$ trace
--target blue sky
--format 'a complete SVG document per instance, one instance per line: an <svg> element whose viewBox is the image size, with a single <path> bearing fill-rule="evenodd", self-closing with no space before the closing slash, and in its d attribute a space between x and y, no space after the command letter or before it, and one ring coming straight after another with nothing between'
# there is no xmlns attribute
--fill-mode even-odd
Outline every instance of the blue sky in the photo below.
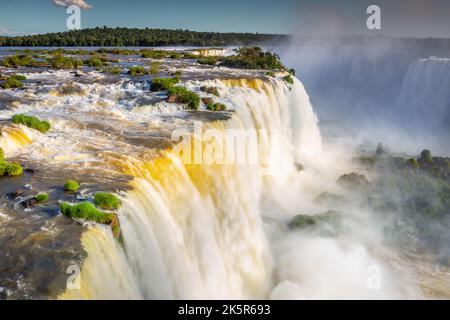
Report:
<svg viewBox="0 0 450 320"><path fill-rule="evenodd" d="M266 33L286 33L291 31L295 26L298 8L298 0L223 0L219 1L209 0L160 0L156 1L130 0L84 0L93 7L88 10L82 10L82 28L100 26L116 26L185 29L204 31L242 31ZM18 0L12 1L0 0L0 26L10 32L39 33L54 31L65 31L67 15L64 8L54 5L52 0Z"/></svg>
<svg viewBox="0 0 450 320"><path fill-rule="evenodd" d="M344 34L366 34L374 31L368 31L365 23L367 18L366 9L370 4L378 4L382 10L382 30L377 32L385 35L419 37L450 37L450 0L444 0L165 0L13 0L0 0L0 35L14 35L66 31L66 20L68 16L65 11L64 5L68 3L77 3L90 8L82 10L81 27L112 26L187 29L201 31L278 33L315 34L335 35Z"/></svg>

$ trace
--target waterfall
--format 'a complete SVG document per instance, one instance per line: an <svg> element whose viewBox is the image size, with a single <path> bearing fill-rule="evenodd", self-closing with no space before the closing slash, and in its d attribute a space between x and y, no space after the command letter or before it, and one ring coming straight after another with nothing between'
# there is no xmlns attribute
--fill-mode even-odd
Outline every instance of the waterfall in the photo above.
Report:
<svg viewBox="0 0 450 320"><path fill-rule="evenodd" d="M7 156L24 146L30 144L33 140L34 136L40 134L36 131L28 128L24 126L7 126L1 129L0 140L0 146L4 151Z"/></svg>
<svg viewBox="0 0 450 320"><path fill-rule="evenodd" d="M430 128L444 125L448 128L450 124L450 59L432 58L426 59L421 59L416 61L411 64L405 77L396 103L396 111L406 115L413 127Z"/></svg>
<svg viewBox="0 0 450 320"><path fill-rule="evenodd" d="M272 186L281 185L289 180L290 176L298 173L295 162L306 163L321 154L321 139L316 117L302 84L296 78L292 86L280 79L262 80L245 80L215 80L187 83L192 89L204 85L217 87L220 94L219 101L225 103L233 111L231 119L202 124L208 129L224 133L228 130L255 130L258 140L263 142L272 141L265 136L276 136L276 143L271 147L258 145L257 152L260 159L266 159L257 163L218 163L206 164L186 163L180 153L173 150L162 151L158 158L138 158L123 154L107 154L104 161L110 166L121 172L134 176L131 185L132 189L123 198L123 205L119 212L123 241L122 247L103 228L89 229L83 237L83 244L88 256L81 269L81 290L68 290L59 298L91 298L198 299L256 299L269 298L273 287L273 260L269 240L264 227L261 204L268 184ZM198 143L207 148L212 142L198 141L195 136L189 143ZM227 141L224 149L234 148Z"/></svg>

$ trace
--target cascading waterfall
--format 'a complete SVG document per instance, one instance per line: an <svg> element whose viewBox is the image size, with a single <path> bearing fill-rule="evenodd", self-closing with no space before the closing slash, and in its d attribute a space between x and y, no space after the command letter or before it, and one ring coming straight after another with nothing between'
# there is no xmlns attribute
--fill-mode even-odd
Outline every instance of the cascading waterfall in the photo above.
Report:
<svg viewBox="0 0 450 320"><path fill-rule="evenodd" d="M269 298L273 285L273 259L268 238L264 230L261 203L266 184L282 185L297 171L295 163L306 163L321 153L321 139L316 118L302 84L296 78L292 87L280 79L267 81L255 80L216 80L187 83L191 87L202 85L218 87L222 101L235 111L230 120L203 124L206 128L224 132L228 130L256 130L259 139L264 132L277 133L276 146L258 146L259 159L269 159L267 164L186 164L180 154L172 150L164 151L160 157L151 160L141 159L127 155L111 154L105 155L104 161L121 172L135 176L130 185L134 188L123 197L123 206L119 213L123 239L123 251L109 231L92 226L83 237L83 244L88 255L82 267L80 277L82 285L80 290L68 290L59 298L113 298L117 297L155 299L252 299ZM199 141L194 137L189 143L200 143L206 148L211 142Z"/></svg>

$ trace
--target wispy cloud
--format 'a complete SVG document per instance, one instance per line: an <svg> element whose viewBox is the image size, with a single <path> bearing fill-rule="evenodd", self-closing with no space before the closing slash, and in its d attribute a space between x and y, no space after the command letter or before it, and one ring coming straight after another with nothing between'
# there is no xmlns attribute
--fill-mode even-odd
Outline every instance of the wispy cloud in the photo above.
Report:
<svg viewBox="0 0 450 320"><path fill-rule="evenodd" d="M14 31L2 26L0 26L0 36L16 36L29 35L34 33L28 32L24 32Z"/></svg>
<svg viewBox="0 0 450 320"><path fill-rule="evenodd" d="M68 7L72 5L75 5L81 8L82 9L90 9L93 7L84 0L53 0L53 3L57 6L64 7Z"/></svg>

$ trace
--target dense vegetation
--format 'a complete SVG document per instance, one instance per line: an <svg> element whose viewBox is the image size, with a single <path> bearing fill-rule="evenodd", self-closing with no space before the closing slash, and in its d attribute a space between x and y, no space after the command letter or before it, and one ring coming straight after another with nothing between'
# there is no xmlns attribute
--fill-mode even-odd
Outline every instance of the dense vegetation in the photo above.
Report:
<svg viewBox="0 0 450 320"><path fill-rule="evenodd" d="M182 86L177 86L168 90L168 102L173 103L180 103L187 104L188 108L191 110L197 110L199 107L201 99L200 98L195 92L193 92Z"/></svg>
<svg viewBox="0 0 450 320"><path fill-rule="evenodd" d="M68 46L110 46L114 47L119 46L156 46L179 45L212 46L243 45L258 44L269 41L281 41L287 39L286 35L261 34L247 33L230 33L198 32L185 30L119 28L96 27L95 28L56 33L15 37L0 37L0 46L57 46L61 47Z"/></svg>

